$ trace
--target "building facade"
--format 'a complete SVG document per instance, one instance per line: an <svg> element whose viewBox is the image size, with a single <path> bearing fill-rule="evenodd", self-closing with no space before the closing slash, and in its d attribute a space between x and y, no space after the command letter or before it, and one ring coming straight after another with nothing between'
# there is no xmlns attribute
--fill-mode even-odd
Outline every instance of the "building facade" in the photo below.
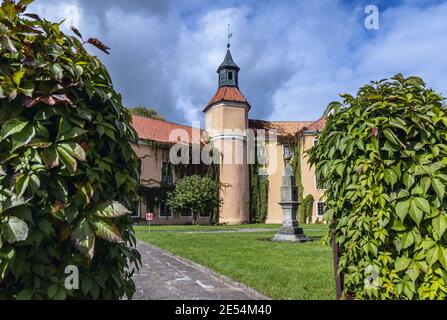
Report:
<svg viewBox="0 0 447 320"><path fill-rule="evenodd" d="M217 70L218 76L218 83L216 92L204 109L205 129L202 130L169 122L134 116L133 125L141 142L133 147L142 162L141 175L141 186L154 195L152 199L140 200L134 216L142 218L149 212L154 216L153 224L192 224L192 213L187 210L173 212L166 204L160 191L160 185L170 185L174 187L179 175L177 166L171 163L169 155L175 145L182 144L192 147L196 145L203 146L209 144L219 153L219 161L218 165L222 203L219 210L219 223L240 224L251 222L250 207L250 179L250 166L257 165L260 173L268 180L265 223L282 223L283 213L279 204L281 180L284 172L283 154L292 150L300 150L292 157L300 157L299 166L301 180L299 182L303 198L309 195L313 196L313 210L308 223L322 222L324 209L323 195L325 186L317 181L315 170L308 162L306 152L317 142L317 134L325 127L325 118L314 121L268 121L249 119L250 104L239 88L239 73L240 69L234 61L228 46L224 60ZM196 223L203 224L210 224L210 213L198 213ZM201 164L196 166L201 171L206 170L207 164ZM254 144L254 157L250 148Z"/></svg>

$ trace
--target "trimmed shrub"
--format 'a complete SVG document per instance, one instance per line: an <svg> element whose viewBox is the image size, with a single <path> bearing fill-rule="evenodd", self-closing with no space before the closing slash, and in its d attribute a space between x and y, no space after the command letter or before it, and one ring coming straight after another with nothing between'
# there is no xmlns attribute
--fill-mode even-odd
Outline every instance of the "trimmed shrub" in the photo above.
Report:
<svg viewBox="0 0 447 320"><path fill-rule="evenodd" d="M5 0L0 7L0 250L0 299L117 299L126 295L130 298L135 291L132 275L135 269L129 267L139 264L140 256L134 247L135 241L128 212L135 199L139 178L139 161L129 144L137 139L132 127L130 114L122 107L121 96L114 91L109 74L98 58L88 54L81 41L60 31L60 24L48 21L34 14L24 13L29 0L16 2ZM107 47L94 38L87 41L107 52ZM64 273L74 268L79 271L79 289L76 288L75 272ZM64 284L70 275L73 288ZM73 30L81 38L79 31Z"/></svg>
<svg viewBox="0 0 447 320"><path fill-rule="evenodd" d="M320 176L329 185L325 195L326 219L330 223L330 235L334 231L339 251L339 271L344 279L344 296L357 299L447 299L447 219L445 190L447 185L447 115L443 98L431 89L418 77L405 78L399 74L389 80L385 79L362 87L355 97L348 94L341 95L344 103L334 102L327 107L327 126L319 137L319 144L310 150L310 162L315 165Z"/></svg>

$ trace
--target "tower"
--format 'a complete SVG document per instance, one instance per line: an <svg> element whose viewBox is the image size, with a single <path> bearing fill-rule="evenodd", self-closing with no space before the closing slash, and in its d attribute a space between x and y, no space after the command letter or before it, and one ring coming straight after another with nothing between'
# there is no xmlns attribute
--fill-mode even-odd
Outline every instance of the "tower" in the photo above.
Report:
<svg viewBox="0 0 447 320"><path fill-rule="evenodd" d="M248 127L248 113L250 109L250 105L239 89L238 76L240 69L233 60L230 50L230 45L228 42L225 58L217 70L218 76L218 90L204 109L206 130L214 147L220 154L220 181L222 185L221 193L222 203L219 214L219 223L238 224L249 222L249 170L247 162L247 136L246 131Z"/></svg>

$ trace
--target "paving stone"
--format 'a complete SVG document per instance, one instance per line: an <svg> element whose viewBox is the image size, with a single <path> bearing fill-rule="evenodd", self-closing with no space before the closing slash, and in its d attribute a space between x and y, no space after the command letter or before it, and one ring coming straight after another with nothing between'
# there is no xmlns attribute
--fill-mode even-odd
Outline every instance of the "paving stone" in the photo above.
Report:
<svg viewBox="0 0 447 320"><path fill-rule="evenodd" d="M252 289L191 261L174 255L166 251L152 245L139 241L137 247L141 254L142 258L142 267L134 276L136 287L136 292L133 299L140 300L233 300L259 300L268 299L267 297Z"/></svg>

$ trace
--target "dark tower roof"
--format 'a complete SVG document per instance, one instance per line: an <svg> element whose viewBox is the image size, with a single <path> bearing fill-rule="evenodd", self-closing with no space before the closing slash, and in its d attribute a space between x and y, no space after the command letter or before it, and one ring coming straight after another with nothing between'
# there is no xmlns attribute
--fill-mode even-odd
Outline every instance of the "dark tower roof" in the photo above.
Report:
<svg viewBox="0 0 447 320"><path fill-rule="evenodd" d="M241 70L240 69L234 61L233 59L230 51L229 48L228 48L223 62L222 62L217 70L218 74L222 69L232 69L237 71Z"/></svg>
<svg viewBox="0 0 447 320"><path fill-rule="evenodd" d="M218 87L217 91L213 97L204 109L203 112L207 112L210 107L223 101L239 103L245 104L250 110L250 105L240 90L238 86L238 74L241 69L237 66L232 57L229 49L230 45L228 43L226 54L224 60L217 69L217 73L219 74L218 83Z"/></svg>

